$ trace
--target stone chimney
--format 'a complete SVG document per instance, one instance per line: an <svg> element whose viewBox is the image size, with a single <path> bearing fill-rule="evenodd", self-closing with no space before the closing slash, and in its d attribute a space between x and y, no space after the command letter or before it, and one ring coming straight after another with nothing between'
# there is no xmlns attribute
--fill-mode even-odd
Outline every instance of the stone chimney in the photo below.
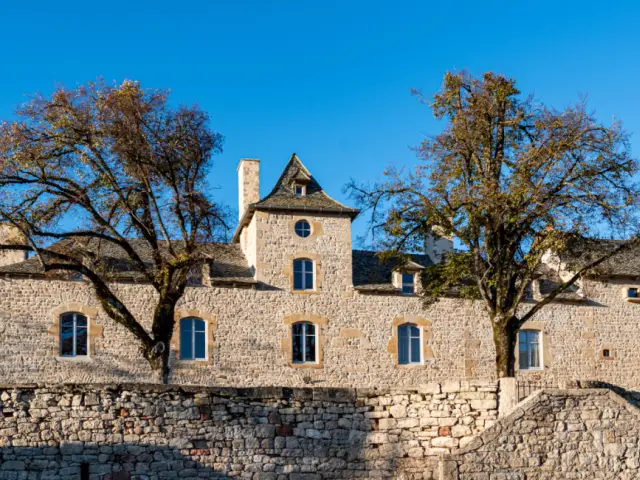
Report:
<svg viewBox="0 0 640 480"><path fill-rule="evenodd" d="M425 243L425 254L426 252L434 263L439 263L444 255L451 253L454 251L452 238L447 236L439 235L438 229L434 227L432 230L434 232L427 236Z"/></svg>
<svg viewBox="0 0 640 480"><path fill-rule="evenodd" d="M259 159L242 158L238 167L238 178L239 222L243 217L249 204L255 203L260 200L259 183L259 171L260 163Z"/></svg>
<svg viewBox="0 0 640 480"><path fill-rule="evenodd" d="M3 224L5 225L0 224L0 245L12 244L26 244L24 237L20 231L11 225ZM5 266L21 262L27 259L27 252L20 250L0 250L0 266Z"/></svg>

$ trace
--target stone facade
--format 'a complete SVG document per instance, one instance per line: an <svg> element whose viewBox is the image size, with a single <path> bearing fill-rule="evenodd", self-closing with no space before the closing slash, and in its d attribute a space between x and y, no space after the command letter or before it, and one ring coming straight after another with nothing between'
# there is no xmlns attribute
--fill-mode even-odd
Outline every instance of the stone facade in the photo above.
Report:
<svg viewBox="0 0 640 480"><path fill-rule="evenodd" d="M640 410L614 392L606 389L587 389L583 390L557 390L541 391L520 404L510 415L500 420L452 456L446 458L442 470L442 480L539 479L614 479L628 480L640 478L640 451L637 446L640 435Z"/></svg>
<svg viewBox="0 0 640 480"><path fill-rule="evenodd" d="M437 478L439 456L465 444L496 421L496 382L432 383L417 389L296 389L270 388L238 389L111 385L71 385L65 386L0 388L0 479L36 478L43 479L103 479L238 478L262 480L315 480L339 478L383 478L428 479Z"/></svg>
<svg viewBox="0 0 640 480"><path fill-rule="evenodd" d="M218 386L318 386L322 387L415 386L435 381L495 378L493 343L489 323L480 303L448 297L426 308L418 296L400 294L397 271L389 275L384 286L379 279L363 285L375 272L356 270L356 251L352 250L351 222L357 212L326 196L294 155L282 177L305 182L307 197L296 198L282 179L269 196L259 201L259 161L245 159L239 168L241 221L231 247L238 247L249 282L241 276L222 285L211 281L193 282L177 307L176 320L197 315L207 323L206 361L178 360L179 334L174 337L170 383ZM0 276L0 342L4 353L0 359L0 375L4 382L149 382L155 379L131 334L103 314L88 282L45 278L15 269ZM585 279L581 287L582 297L546 306L526 327L541 331L542 369L517 372L521 380L553 386L570 379L596 379L631 388L640 388L639 304L625 301L624 290L639 283L629 278ZM61 357L55 317L67 310L89 312L90 354L83 357ZM292 361L292 319L318 323L318 361L304 369ZM156 295L149 285L123 282L113 285L119 296L145 327L149 329ZM403 323L416 324L421 332L421 361L410 365L398 365L397 328ZM293 290L293 259L306 258L313 261L315 288L303 291ZM439 256L449 240L439 238L424 258ZM295 223L305 219L312 229L309 237L296 235ZM212 270L226 262L214 256Z"/></svg>

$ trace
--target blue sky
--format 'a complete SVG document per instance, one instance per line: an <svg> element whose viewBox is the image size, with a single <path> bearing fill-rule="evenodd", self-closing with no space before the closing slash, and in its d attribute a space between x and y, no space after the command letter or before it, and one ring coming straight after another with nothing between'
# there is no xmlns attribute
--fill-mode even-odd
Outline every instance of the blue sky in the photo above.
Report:
<svg viewBox="0 0 640 480"><path fill-rule="evenodd" d="M236 209L237 199L236 165L242 156L262 159L262 195L267 194L294 150L332 196L348 203L341 189L351 177L375 181L388 163L411 165L416 160L409 148L443 127L433 119L431 111L408 93L413 87L430 96L439 88L445 71L464 68L476 74L491 70L517 78L522 92L533 93L546 104L561 108L585 93L601 120L622 119L637 150L640 127L640 5L635 2L545 1L530 2L462 1L453 2L307 1L156 1L56 2L0 2L0 119L10 119L14 108L34 91L50 92L58 82L70 87L101 76L108 80L134 79L149 87L170 88L173 103L198 104L211 115L212 126L226 136L225 152L216 158L211 183L221 188L213 194ZM356 233L364 230L364 218L355 223Z"/></svg>

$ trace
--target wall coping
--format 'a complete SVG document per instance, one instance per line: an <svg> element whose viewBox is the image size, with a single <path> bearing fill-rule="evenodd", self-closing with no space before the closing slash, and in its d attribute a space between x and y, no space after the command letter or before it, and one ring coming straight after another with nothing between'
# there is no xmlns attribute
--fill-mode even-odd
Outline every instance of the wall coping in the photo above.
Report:
<svg viewBox="0 0 640 480"><path fill-rule="evenodd" d="M440 383L432 383L413 387L385 388L372 387L354 388L322 387L289 387L267 386L236 388L230 387L214 387L191 385L166 385L150 383L89 383L85 384L71 383L48 383L0 384L0 390L51 390L63 393L94 393L100 391L143 393L157 393L206 394L222 397L256 399L289 399L323 401L330 401L340 403L354 402L358 398L368 398L386 395L435 394L455 393L468 391L472 388L487 388L494 389L497 393L498 381L472 381L470 382L457 382L452 386L450 382Z"/></svg>

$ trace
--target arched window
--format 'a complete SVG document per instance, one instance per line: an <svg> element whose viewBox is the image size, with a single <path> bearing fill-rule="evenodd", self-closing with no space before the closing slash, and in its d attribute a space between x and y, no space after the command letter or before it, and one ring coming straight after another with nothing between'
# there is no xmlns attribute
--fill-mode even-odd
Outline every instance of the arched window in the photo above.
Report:
<svg viewBox="0 0 640 480"><path fill-rule="evenodd" d="M518 332L519 354L519 369L524 370L535 370L541 368L540 357L540 332L536 330L522 330Z"/></svg>
<svg viewBox="0 0 640 480"><path fill-rule="evenodd" d="M403 365L412 364L420 364L422 360L421 335L421 331L419 327L414 324L408 323L398 326L398 363Z"/></svg>
<svg viewBox="0 0 640 480"><path fill-rule="evenodd" d="M206 323L201 319L193 317L180 319L180 360L207 360L206 347Z"/></svg>
<svg viewBox="0 0 640 480"><path fill-rule="evenodd" d="M294 290L314 290L314 266L312 261L308 259L297 259L293 261L294 283Z"/></svg>
<svg viewBox="0 0 640 480"><path fill-rule="evenodd" d="M292 324L292 363L316 363L317 353L316 328L314 324L306 322L300 322Z"/></svg>
<svg viewBox="0 0 640 480"><path fill-rule="evenodd" d="M61 356L75 357L76 356L88 356L88 326L87 317L82 314L74 312L69 312L60 315L60 352Z"/></svg>
<svg viewBox="0 0 640 480"><path fill-rule="evenodd" d="M304 220L300 220L295 223L295 224L294 228L297 235L303 238L307 238L311 233L311 227L308 221Z"/></svg>

